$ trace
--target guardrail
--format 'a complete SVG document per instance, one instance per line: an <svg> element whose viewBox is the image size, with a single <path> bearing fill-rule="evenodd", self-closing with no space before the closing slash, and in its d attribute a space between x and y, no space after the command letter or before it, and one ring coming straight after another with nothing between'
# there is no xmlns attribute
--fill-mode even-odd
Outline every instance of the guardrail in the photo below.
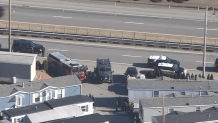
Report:
<svg viewBox="0 0 218 123"><path fill-rule="evenodd" d="M29 35L47 37L68 38L82 38L88 40L97 40L99 41L119 43L125 44L125 43L129 44L153 46L163 47L180 48L199 50L202 50L203 38L203 37L186 36L180 35L161 34L157 33L138 32L134 31L113 30L111 29L89 28L85 27L67 26L62 25L42 24L36 23L18 22L14 22L13 20L12 25L12 33L14 34L25 35ZM210 38L208 39L207 40L207 45L208 49L212 48L213 50L210 51L216 51L217 47L218 48L217 44L218 38ZM0 21L0 28L1 28L0 32L5 34L7 31L8 25L8 21Z"/></svg>

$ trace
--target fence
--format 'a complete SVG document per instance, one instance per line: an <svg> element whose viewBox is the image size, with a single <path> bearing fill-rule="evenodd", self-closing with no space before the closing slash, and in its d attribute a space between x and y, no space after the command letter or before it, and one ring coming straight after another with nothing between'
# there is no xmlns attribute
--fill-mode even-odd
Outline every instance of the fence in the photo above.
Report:
<svg viewBox="0 0 218 123"><path fill-rule="evenodd" d="M201 37L186 36L180 35L173 35L167 34L151 33L143 32L131 31L115 30L109 29L89 28L85 27L67 26L61 25L43 24L37 23L17 22L13 21L12 24L12 29L19 30L33 31L46 32L56 33L67 34L83 35L87 35L99 37L104 37L115 38L126 39L143 40L147 40L162 42L171 42L187 44L197 44L202 45L205 38ZM218 38L208 38L207 41L207 45L209 45L216 46L217 44ZM2 21L4 20L0 21L0 28L8 28L8 21Z"/></svg>

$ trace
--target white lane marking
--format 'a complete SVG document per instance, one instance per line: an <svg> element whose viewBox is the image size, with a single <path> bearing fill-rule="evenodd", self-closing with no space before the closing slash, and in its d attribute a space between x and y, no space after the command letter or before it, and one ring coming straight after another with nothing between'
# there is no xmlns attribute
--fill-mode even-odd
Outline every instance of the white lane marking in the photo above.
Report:
<svg viewBox="0 0 218 123"><path fill-rule="evenodd" d="M170 17L155 16L147 15L143 15L131 14L121 13L105 12L98 11L82 10L73 9L59 8L48 7L38 6L29 6L27 7L34 8L38 8L49 9L56 10L60 10L65 11L63 10L67 11L65 10L72 11L77 11L90 13L94 13L107 14L120 15L133 16L146 17L155 18L170 19L184 20L195 21L204 21L204 19L200 18L202 19L196 19L186 18ZM12 6L19 6L24 7L27 5L12 4ZM212 19L210 19L210 22L218 22L218 20ZM9 4L4 3L0 3L0 4L7 5Z"/></svg>
<svg viewBox="0 0 218 123"><path fill-rule="evenodd" d="M214 62L204 62L210 64L214 64ZM200 63L204 63L201 61L196 61L196 62Z"/></svg>
<svg viewBox="0 0 218 123"><path fill-rule="evenodd" d="M64 18L69 19L73 17L69 17L59 16L52 16L55 18Z"/></svg>
<svg viewBox="0 0 218 123"><path fill-rule="evenodd" d="M54 50L57 51L68 51L66 50L54 49L47 49L52 51Z"/></svg>
<svg viewBox="0 0 218 123"><path fill-rule="evenodd" d="M127 55L123 55L121 56L128 57L140 57L141 58L143 56L137 56Z"/></svg>
<svg viewBox="0 0 218 123"><path fill-rule="evenodd" d="M131 24L145 24L143 23L131 22L126 22L124 23Z"/></svg>
<svg viewBox="0 0 218 123"><path fill-rule="evenodd" d="M218 29L206 29L209 30L218 30ZM203 28L197 28L200 29L205 29Z"/></svg>

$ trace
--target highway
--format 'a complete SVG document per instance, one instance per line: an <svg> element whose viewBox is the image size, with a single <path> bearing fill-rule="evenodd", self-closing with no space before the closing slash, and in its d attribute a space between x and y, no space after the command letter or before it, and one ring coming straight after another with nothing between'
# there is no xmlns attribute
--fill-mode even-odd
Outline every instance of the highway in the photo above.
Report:
<svg viewBox="0 0 218 123"><path fill-rule="evenodd" d="M203 37L204 31L203 32L204 25L204 21L183 20L179 20L164 18L141 17L134 16L106 14L102 13L91 13L84 11L83 12L77 11L69 11L57 10L45 9L41 8L41 9L36 8L24 7L12 6L12 21L18 21L34 23L41 23L50 24L63 25L76 26L96 28L112 29L119 30L139 31L144 32L160 33L169 34L184 35L193 36L198 36ZM208 37L218 37L217 28L218 30L218 24L215 22L208 22L208 28L214 31L208 31ZM5 16L1 20L7 20L9 16ZM6 10L6 15L9 13ZM8 10L7 6L5 9Z"/></svg>
<svg viewBox="0 0 218 123"><path fill-rule="evenodd" d="M147 62L147 58L151 55L165 55L171 58L179 60L181 63L181 67L183 67L189 70L196 70L198 66L199 67L202 66L202 53L200 52L185 51L165 49L157 49L145 47L133 46L125 46L112 44L92 43L84 42L66 41L62 40L40 39L29 38L27 39L33 40L37 43L43 44L46 48L46 53L49 53L57 51L61 51L63 52L71 58L74 59L78 59L83 61L92 62L96 61L97 58L110 58L110 60L118 65L131 65L134 63L143 63L143 64ZM208 53L206 59L207 57L207 62L206 66L210 67L213 66L214 62L217 57L217 54L213 53ZM5 36L1 36L0 40L0 44L2 44L2 48L3 47L7 48L7 37Z"/></svg>

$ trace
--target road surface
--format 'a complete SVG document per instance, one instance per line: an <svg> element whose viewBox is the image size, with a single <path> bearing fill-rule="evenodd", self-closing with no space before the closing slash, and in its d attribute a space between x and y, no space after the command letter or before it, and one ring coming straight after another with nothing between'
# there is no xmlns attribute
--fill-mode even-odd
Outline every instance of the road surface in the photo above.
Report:
<svg viewBox="0 0 218 123"><path fill-rule="evenodd" d="M179 19L159 18L147 17L142 17L131 15L119 15L114 14L102 13L95 12L91 13L87 11L68 11L48 9L42 8L38 8L22 7L14 6L12 9L12 21L18 21L34 23L40 23L60 25L77 26L83 27L98 28L133 31L135 31L157 33L172 34L179 35L198 36L203 37L204 33L204 21L185 20ZM217 32L218 26L217 22L208 22L208 29L209 27L208 36L211 37L218 37L218 33ZM8 20L8 15L1 19L4 20ZM9 9L6 6L6 10ZM9 13L6 11L6 15Z"/></svg>

